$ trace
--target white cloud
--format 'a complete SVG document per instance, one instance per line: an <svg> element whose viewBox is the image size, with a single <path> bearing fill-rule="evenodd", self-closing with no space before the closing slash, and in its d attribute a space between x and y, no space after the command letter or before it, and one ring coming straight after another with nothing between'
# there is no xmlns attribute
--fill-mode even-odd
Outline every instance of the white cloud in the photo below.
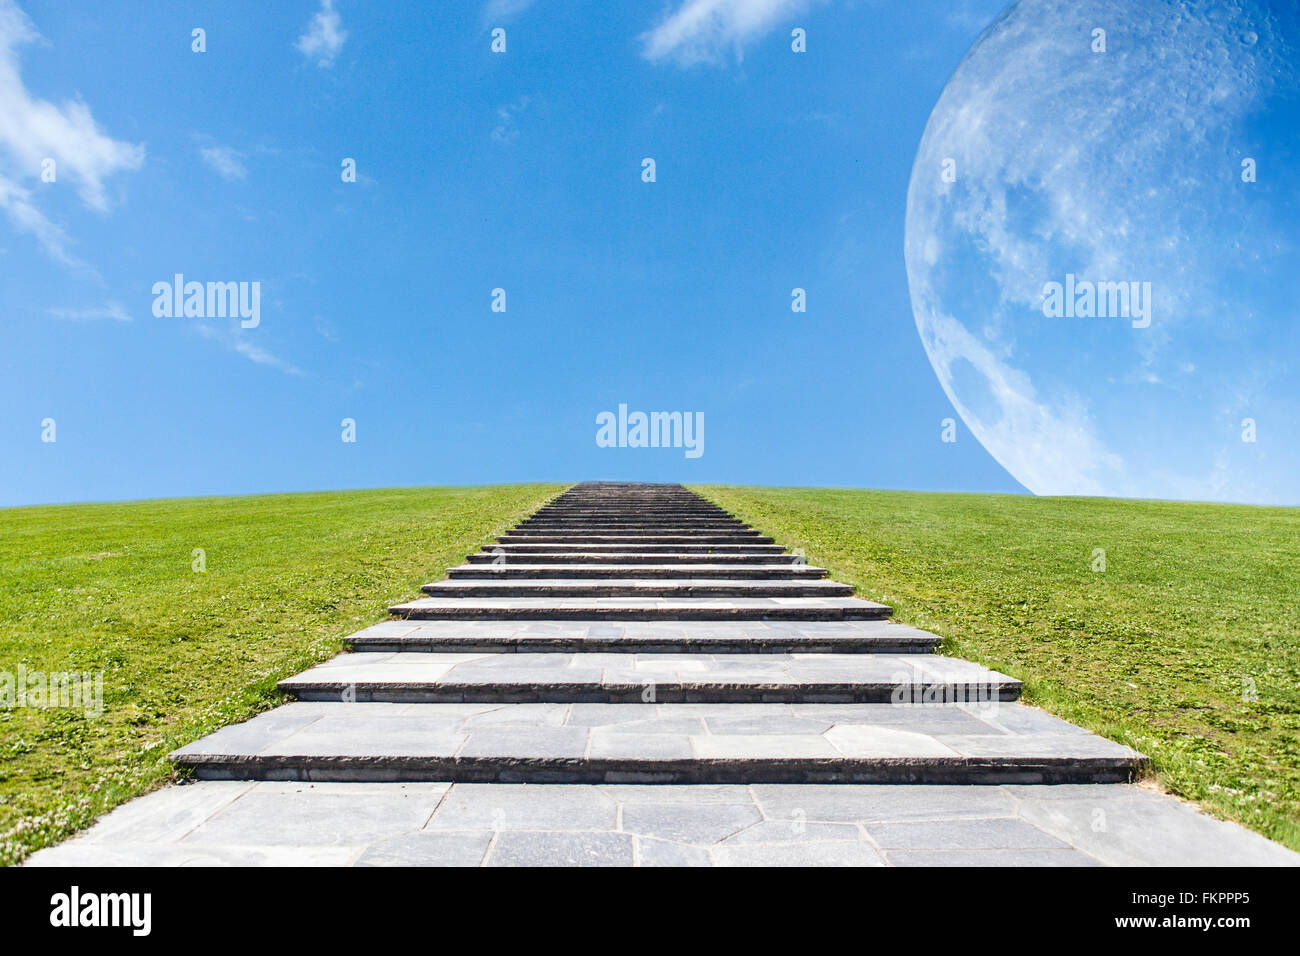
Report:
<svg viewBox="0 0 1300 956"><path fill-rule="evenodd" d="M776 26L783 19L800 12L809 6L810 0L683 0L679 7L643 36L643 56L653 61L671 58L684 65L706 62L719 62L731 50L739 60L745 45Z"/></svg>
<svg viewBox="0 0 1300 956"><path fill-rule="evenodd" d="M498 107L497 111L499 122L492 132L491 136L494 141L501 144L509 144L518 138L519 132L515 121L518 115L528 107L529 97L525 96L514 104Z"/></svg>
<svg viewBox="0 0 1300 956"><path fill-rule="evenodd" d="M534 0L488 0L484 8L484 21L498 23L506 22L525 11L534 4Z"/></svg>
<svg viewBox="0 0 1300 956"><path fill-rule="evenodd" d="M138 169L144 161L144 146L118 141L102 132L84 101L71 99L59 105L32 96L20 74L18 49L41 38L28 16L11 0L0 0L0 153L9 163L8 175L0 173L0 206L17 229L32 234L51 257L70 265L83 266L67 251L68 239L64 231L36 207L30 190L21 184L24 178L37 179L47 158L55 162L56 183L71 181L84 205L100 213L110 208L105 181L118 172Z"/></svg>
<svg viewBox="0 0 1300 956"><path fill-rule="evenodd" d="M313 16L306 31L298 39L295 46L302 54L310 59L315 58L318 66L324 68L332 67L347 38L347 32L342 29L341 18L333 6L333 0L321 0L321 8Z"/></svg>
<svg viewBox="0 0 1300 956"><path fill-rule="evenodd" d="M233 342L231 346L234 351L245 356L255 363L265 365L295 376L302 376L306 374L300 369L272 354L266 350L245 340L240 339Z"/></svg>
<svg viewBox="0 0 1300 956"><path fill-rule="evenodd" d="M203 161L223 178L229 181L243 180L247 175L247 169L243 162L243 156L232 148L224 146L213 146L211 147L201 147L199 151Z"/></svg>
<svg viewBox="0 0 1300 956"><path fill-rule="evenodd" d="M49 314L56 318L71 320L90 320L109 319L117 321L131 321L132 317L123 306L115 302L111 302L103 306L80 309L48 309Z"/></svg>
<svg viewBox="0 0 1300 956"><path fill-rule="evenodd" d="M201 336L224 346L258 364L269 367L294 376L305 376L304 371L250 341L247 337L247 333L234 326L218 326L201 324L194 326Z"/></svg>
<svg viewBox="0 0 1300 956"><path fill-rule="evenodd" d="M89 268L86 264L72 255L67 249L70 241L62 227L50 220L30 200L31 192L0 174L0 208L5 211L13 225L20 231L32 234L46 252L52 258L74 268Z"/></svg>

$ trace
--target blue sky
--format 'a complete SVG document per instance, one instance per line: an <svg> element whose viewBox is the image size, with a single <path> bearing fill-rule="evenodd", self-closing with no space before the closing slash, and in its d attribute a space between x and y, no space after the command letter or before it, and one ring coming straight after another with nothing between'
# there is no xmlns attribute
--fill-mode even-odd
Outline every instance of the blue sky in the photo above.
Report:
<svg viewBox="0 0 1300 956"><path fill-rule="evenodd" d="M650 4L501 0L485 3L131 3L129 16L111 5L0 1L0 307L8 330L0 366L0 505L396 485L605 478L1010 491L1022 489L960 424L955 444L940 441L942 419L956 416L923 350L912 316L902 244L908 181L922 131L946 81L1000 2L789 2L785 0L678 0ZM232 319L155 317L153 286L178 272L193 280L260 282L260 325L244 330ZM618 407L704 413L705 452L596 446L596 415ZM790 311L792 288L807 289L807 312ZM492 28L506 29L506 53L490 51ZM790 51L793 28L806 29L807 53ZM358 182L341 181L341 161L355 158ZM506 313L492 312L492 289L506 289ZM356 420L356 442L341 441L342 419ZM206 53L191 51L193 28L206 31ZM643 158L655 158L657 181L642 182ZM56 160L55 182L42 182L42 159ZM41 441L44 419L55 420L56 441Z"/></svg>

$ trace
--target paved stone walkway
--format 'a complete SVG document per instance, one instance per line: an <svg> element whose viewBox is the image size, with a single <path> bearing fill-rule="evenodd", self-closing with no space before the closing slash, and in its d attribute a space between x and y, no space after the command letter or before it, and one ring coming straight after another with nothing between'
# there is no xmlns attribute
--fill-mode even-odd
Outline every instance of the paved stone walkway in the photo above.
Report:
<svg viewBox="0 0 1300 956"><path fill-rule="evenodd" d="M1213 820L1181 801L1131 785L961 786L808 784L729 786L389 783L201 781L158 791L121 807L77 839L33 855L28 865L101 866L124 865L813 865L896 866L1297 865L1296 855L1236 825Z"/></svg>
<svg viewBox="0 0 1300 956"><path fill-rule="evenodd" d="M888 621L890 608L867 601L717 507L675 485L586 484L577 486L392 612L396 617L352 636L353 651L281 683L299 700L181 748L171 758L200 778L122 806L80 837L34 856L31 864L594 864L1059 865L1224 863L1297 865L1300 857L1237 826L1212 820L1177 800L1126 783L1145 762L1143 755L1019 703L1020 682L978 665L933 654L937 636Z"/></svg>

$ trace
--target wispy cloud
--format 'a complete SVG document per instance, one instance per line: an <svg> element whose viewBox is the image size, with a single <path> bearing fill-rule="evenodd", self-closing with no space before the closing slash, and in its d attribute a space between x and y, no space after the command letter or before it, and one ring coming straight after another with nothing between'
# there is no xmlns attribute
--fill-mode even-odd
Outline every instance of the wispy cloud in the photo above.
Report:
<svg viewBox="0 0 1300 956"><path fill-rule="evenodd" d="M68 320L96 320L107 319L124 322L131 321L132 317L123 306L116 302L110 302L103 306L80 309L63 309L53 308L48 310L48 314L56 318Z"/></svg>
<svg viewBox="0 0 1300 956"><path fill-rule="evenodd" d="M488 0L484 7L483 15L485 22L498 23L507 22L533 5L534 0Z"/></svg>
<svg viewBox="0 0 1300 956"><path fill-rule="evenodd" d="M195 327L201 336L218 343L258 364L295 376L305 376L304 371L251 341L245 332L236 325L230 326L196 325Z"/></svg>
<svg viewBox="0 0 1300 956"><path fill-rule="evenodd" d="M306 375L302 370L272 354L266 350L245 340L237 340L232 343L233 350L256 363L277 369L288 374L299 376Z"/></svg>
<svg viewBox="0 0 1300 956"><path fill-rule="evenodd" d="M515 122L518 115L526 109L529 103L529 97L523 96L515 104L498 107L497 111L499 122L492 132L491 137L496 143L509 144L518 138L519 132Z"/></svg>
<svg viewBox="0 0 1300 956"><path fill-rule="evenodd" d="M199 152L205 163L223 178L229 181L245 180L248 171L243 162L243 155L230 147L224 146L200 147Z"/></svg>
<svg viewBox="0 0 1300 956"><path fill-rule="evenodd" d="M55 160L56 183L69 180L75 184L78 196L87 207L101 213L110 207L105 181L117 173L140 168L144 159L144 147L116 140L101 131L83 100L69 100L60 105L32 96L21 77L18 48L41 39L33 23L12 0L0 0L0 150L10 162L12 170L25 171L16 178L0 176L0 206L17 229L32 234L51 257L70 265L84 267L69 251L67 234L38 209L31 191L21 184L22 177L39 177L44 160Z"/></svg>
<svg viewBox="0 0 1300 956"><path fill-rule="evenodd" d="M660 23L641 37L644 57L653 61L671 59L683 65L721 62L731 52L740 60L746 45L772 29L782 20L807 8L813 0L683 0L675 11L670 12Z"/></svg>
<svg viewBox="0 0 1300 956"><path fill-rule="evenodd" d="M63 228L49 219L32 203L30 191L0 175L0 209L3 209L16 229L33 235L50 257L71 267L84 269L90 267L71 254L68 248L70 241Z"/></svg>
<svg viewBox="0 0 1300 956"><path fill-rule="evenodd" d="M298 39L295 46L305 56L310 59L315 58L318 67L325 68L332 67L347 38L347 32L343 29L339 13L334 9L333 0L321 0L321 8L314 14L306 30Z"/></svg>

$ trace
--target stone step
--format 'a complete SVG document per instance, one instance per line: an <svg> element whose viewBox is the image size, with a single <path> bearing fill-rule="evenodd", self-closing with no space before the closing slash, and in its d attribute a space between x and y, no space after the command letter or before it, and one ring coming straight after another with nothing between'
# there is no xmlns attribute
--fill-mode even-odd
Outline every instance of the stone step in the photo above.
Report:
<svg viewBox="0 0 1300 956"><path fill-rule="evenodd" d="M585 527L609 525L614 526L658 527L665 526L704 527L717 527L727 529L747 529L749 525L736 519L728 517L680 516L623 516L583 517L539 516L519 522L520 527L545 526L568 526Z"/></svg>
<svg viewBox="0 0 1300 956"><path fill-rule="evenodd" d="M578 619L672 621L681 620L791 620L821 621L882 619L889 616L891 609L887 606L854 598L768 597L688 598L616 597L559 598L535 597L497 598L428 597L390 606L390 614L420 620L569 620Z"/></svg>
<svg viewBox="0 0 1300 956"><path fill-rule="evenodd" d="M617 501L611 500L597 501L580 499L557 501L538 510L544 512L565 512L598 514L603 513L623 513L665 511L704 512L729 514L726 510L714 504L698 499L664 499L637 501Z"/></svg>
<svg viewBox="0 0 1300 956"><path fill-rule="evenodd" d="M679 522L688 525L700 525L747 526L737 518L727 515L681 515L607 514L598 516L588 515L534 515L521 521L520 525L553 524L633 524L654 526Z"/></svg>
<svg viewBox="0 0 1300 956"><path fill-rule="evenodd" d="M772 555L785 555L783 546L771 543L742 544L683 542L672 544L647 543L630 541L622 543L599 542L557 542L553 543L511 542L484 546L484 553L491 554L565 553L586 554L590 553L667 554L722 555L726 554L747 555L767 554Z"/></svg>
<svg viewBox="0 0 1300 956"><path fill-rule="evenodd" d="M698 551L693 553L673 552L637 552L607 551L603 552L528 550L502 551L498 554L488 551L467 555L466 562L476 566L497 564L501 566L535 565L568 566L589 564L600 565L616 563L620 566L632 566L701 565L717 567L768 567L788 569L798 567L804 559L798 556L773 552L743 553Z"/></svg>
<svg viewBox="0 0 1300 956"><path fill-rule="evenodd" d="M580 511L560 510L540 511L526 517L524 521L594 521L617 520L647 521L654 522L679 519L690 521L718 521L735 522L741 520L732 514L716 509L674 509L644 510L634 509L630 510Z"/></svg>
<svg viewBox="0 0 1300 956"><path fill-rule="evenodd" d="M544 522L520 522L510 533L569 533L666 534L731 534L758 533L747 525L733 522L705 522L683 521L648 522L638 521L548 521Z"/></svg>
<svg viewBox="0 0 1300 956"><path fill-rule="evenodd" d="M826 576L826 569L808 565L778 564L745 565L694 561L688 564L632 564L612 563L613 559L607 556L602 564L532 563L469 563L448 569L448 577L455 580L476 579L547 579L562 578L603 579L607 578L670 579L711 578L734 580L771 580L820 579Z"/></svg>
<svg viewBox="0 0 1300 956"><path fill-rule="evenodd" d="M607 525L576 525L572 527L552 526L518 526L507 533L511 536L521 538L540 536L562 537L567 536L614 536L633 539L646 538L681 537L698 539L702 537L712 537L730 540L741 540L761 536L756 530L745 528L737 529L681 526L641 527L611 523Z"/></svg>
<svg viewBox="0 0 1300 956"><path fill-rule="evenodd" d="M694 514L681 514L681 512L660 512L660 514L645 514L645 512L630 511L625 514L610 511L600 515L576 514L534 514L525 519L519 524L545 524L549 523L572 524L583 522L629 522L635 524L665 524L671 522L684 522L690 524L745 524L734 515L729 515L719 511Z"/></svg>
<svg viewBox="0 0 1300 956"><path fill-rule="evenodd" d="M554 515L563 518L606 518L611 515L642 515L648 518L661 518L666 515L676 518L735 518L732 512L724 511L718 507L689 507L681 506L643 507L636 509L591 509L591 507L544 507L532 513L533 518L549 518Z"/></svg>
<svg viewBox="0 0 1300 956"><path fill-rule="evenodd" d="M1128 780L1146 764L1143 755L1019 703L927 705L845 704L540 703L536 704L296 702L223 729L170 754L172 761L203 778L382 781L387 780L707 784L740 783L1053 784L1119 782Z"/></svg>
<svg viewBox="0 0 1300 956"><path fill-rule="evenodd" d="M610 534L628 536L701 535L733 535L747 537L758 535L756 531L745 526L717 525L692 525L681 523L658 525L613 522L605 523L582 522L570 524L550 523L542 525L521 524L510 530L512 535L534 535L538 534L557 535L575 534L592 535Z"/></svg>
<svg viewBox="0 0 1300 956"><path fill-rule="evenodd" d="M569 598L631 597L636 598L709 598L836 597L847 597L853 594L852 586L828 580L759 580L755 581L716 579L702 576L677 580L660 580L636 578L578 579L555 577L531 580L467 579L446 580L422 585L422 592L435 597L493 598L538 597Z"/></svg>
<svg viewBox="0 0 1300 956"><path fill-rule="evenodd" d="M773 538L756 534L730 535L697 534L645 535L613 534L511 534L498 536L497 540L501 545L516 544L580 544L637 545L679 545L686 544L709 545L774 545Z"/></svg>
<svg viewBox="0 0 1300 956"><path fill-rule="evenodd" d="M796 653L876 654L931 654L941 641L937 635L884 619L839 621L614 621L578 618L566 621L395 620L378 623L344 639L356 651L397 652L401 651L430 652L559 653L576 652L739 654Z"/></svg>
<svg viewBox="0 0 1300 956"><path fill-rule="evenodd" d="M468 653L359 653L343 655L279 683L277 688L302 700L411 702L416 703L463 702L534 703L538 702L689 703L936 703L1010 701L1020 697L1021 682L966 661L934 655L788 654Z"/></svg>

